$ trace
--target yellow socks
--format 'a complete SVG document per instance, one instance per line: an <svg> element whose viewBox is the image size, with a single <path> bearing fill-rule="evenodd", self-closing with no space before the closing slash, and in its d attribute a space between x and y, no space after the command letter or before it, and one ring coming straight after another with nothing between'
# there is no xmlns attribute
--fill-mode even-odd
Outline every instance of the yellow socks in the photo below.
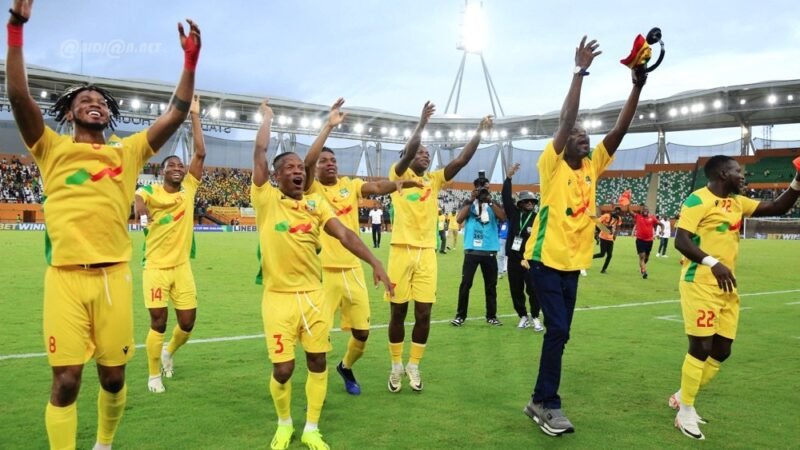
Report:
<svg viewBox="0 0 800 450"><path fill-rule="evenodd" d="M389 346L391 358L392 365L402 365L402 356L403 352L404 342L396 343L389 342Z"/></svg>
<svg viewBox="0 0 800 450"><path fill-rule="evenodd" d="M168 345L167 350L170 355L174 355L176 351L188 341L191 335L191 332L187 332L182 330L179 325L176 325L173 330L172 337Z"/></svg>
<svg viewBox="0 0 800 450"><path fill-rule="evenodd" d="M45 418L46 427L49 440L50 448L55 450L70 449L75 449L76 444L77 422L77 402L64 407L57 407L48 402L46 409Z"/></svg>
<svg viewBox="0 0 800 450"><path fill-rule="evenodd" d="M327 369L323 372L317 373L309 371L305 387L307 400L307 412L306 419L307 423L315 424L319 423L322 407L326 397L327 391L328 375Z"/></svg>
<svg viewBox="0 0 800 450"><path fill-rule="evenodd" d="M409 360L409 364L419 365L421 359L422 359L425 349L425 344L420 344L412 342L410 351Z"/></svg>
<svg viewBox="0 0 800 450"><path fill-rule="evenodd" d="M703 378L703 374L705 362L701 361L687 353L682 367L681 380L681 389L680 387L682 405L693 406Z"/></svg>
<svg viewBox="0 0 800 450"><path fill-rule="evenodd" d="M709 383L717 374L719 372L721 363L718 361L710 357L708 357L705 362L703 369L702 377L700 383L700 387L702 387Z"/></svg>
<svg viewBox="0 0 800 450"><path fill-rule="evenodd" d="M270 391L279 421L291 420L290 404L291 406L291 393L292 389L290 380L283 384L279 383L272 375L270 378Z"/></svg>
<svg viewBox="0 0 800 450"><path fill-rule="evenodd" d="M97 405L98 410L97 442L101 444L111 444L115 433L123 414L127 397L127 386L125 385L119 392L115 393L108 392L100 388Z"/></svg>
<svg viewBox="0 0 800 450"><path fill-rule="evenodd" d="M361 357L363 355L366 344L366 341L361 341L351 336L348 342L347 350L342 362L345 368L351 368ZM401 354L402 352L402 346L401 348Z"/></svg>
<svg viewBox="0 0 800 450"><path fill-rule="evenodd" d="M164 339L164 334L156 331L151 328L146 338L146 347L148 366L148 372L151 377L157 376L161 374L161 355Z"/></svg>

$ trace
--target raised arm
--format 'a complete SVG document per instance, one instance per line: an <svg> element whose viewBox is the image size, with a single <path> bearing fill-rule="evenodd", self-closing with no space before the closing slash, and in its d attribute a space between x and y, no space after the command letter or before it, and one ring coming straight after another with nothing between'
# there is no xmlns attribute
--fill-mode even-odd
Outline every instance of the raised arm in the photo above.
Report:
<svg viewBox="0 0 800 450"><path fill-rule="evenodd" d="M266 156L269 144L273 114L273 110L269 107L267 98L259 105L259 112L262 118L262 121L256 135L254 147L254 160L252 180L254 185L261 187L269 178L269 163Z"/></svg>
<svg viewBox="0 0 800 450"><path fill-rule="evenodd" d="M424 186L421 182L410 180L403 180L391 181L384 180L380 181L363 183L361 190L362 197L366 197L372 195L383 195L390 194L396 191L402 193L402 189L407 188L423 188Z"/></svg>
<svg viewBox="0 0 800 450"><path fill-rule="evenodd" d="M798 172L790 186L790 188L784 191L778 198L773 201L761 201L753 214L754 217L773 216L777 216L785 214L796 202L800 194L800 172Z"/></svg>
<svg viewBox="0 0 800 450"><path fill-rule="evenodd" d="M395 166L395 173L399 176L406 172L417 153L421 144L422 133L430 118L435 113L435 105L429 101L426 101L421 114L419 123L407 142L402 154L400 161Z"/></svg>
<svg viewBox="0 0 800 450"><path fill-rule="evenodd" d="M635 69L631 71L632 73L633 87L626 102L621 110L614 128L607 134L603 140L604 145L610 156L613 155L618 148L627 132L636 111L642 89L647 80L647 73L643 70L639 69Z"/></svg>
<svg viewBox="0 0 800 450"><path fill-rule="evenodd" d="M344 102L344 98L339 97L331 107L328 119L320 131L320 133L309 149L304 161L306 176L304 190L308 190L311 186L315 178L316 165L323 147L332 130L342 123L347 115L347 113L342 113L340 109Z"/></svg>
<svg viewBox="0 0 800 450"><path fill-rule="evenodd" d="M30 148L37 142L44 132L44 123L41 111L37 103L30 94L22 49L24 24L30 18L33 1L15 0L11 9L12 13L8 21L8 46L6 64L7 93L16 124L26 145Z"/></svg>
<svg viewBox="0 0 800 450"><path fill-rule="evenodd" d="M516 208L512 194L512 176L516 173L520 166L519 163L515 163L511 168L507 169L507 176L503 183L501 193L501 197L503 208L507 216L511 217L513 214L513 209Z"/></svg>
<svg viewBox="0 0 800 450"><path fill-rule="evenodd" d="M588 75L587 69L589 68L594 58L602 53L602 51L596 51L599 46L596 40L592 40L587 43L587 36L584 36L575 51L575 66L569 90L561 109L559 127L555 134L553 143L556 153L559 154L563 151L566 145L568 137L576 122L579 109L581 89L584 76Z"/></svg>
<svg viewBox="0 0 800 450"><path fill-rule="evenodd" d="M493 116L489 115L482 119L476 131L470 140L458 156L451 161L444 169L445 180L449 181L453 179L461 169L467 165L476 151L480 142L481 136L481 132L485 131L487 132L491 130L493 126Z"/></svg>
<svg viewBox="0 0 800 450"><path fill-rule="evenodd" d="M134 198L134 211L135 219L140 222L142 226L147 226L148 222L148 217L150 217L149 209L148 209L144 200L141 196L137 194Z"/></svg>
<svg viewBox="0 0 800 450"><path fill-rule="evenodd" d="M331 236L339 240L346 249L356 256L370 265L373 270L373 274L374 284L383 283L390 296L394 297L394 287L380 262L368 249L362 240L352 231L347 228L336 218L332 218L325 223L324 231Z"/></svg>
<svg viewBox="0 0 800 450"><path fill-rule="evenodd" d="M147 141L154 150L159 150L183 123L190 108L194 92L195 72L201 45L200 30L196 23L191 20L187 19L190 27L189 34L186 36L182 22L178 24L180 42L185 58L184 67L180 79L169 105L165 112L159 117L147 131Z"/></svg>
<svg viewBox="0 0 800 450"><path fill-rule="evenodd" d="M206 155L203 132L200 119L200 103L198 95L194 95L190 111L194 152L190 164L189 171L196 179L201 180Z"/></svg>

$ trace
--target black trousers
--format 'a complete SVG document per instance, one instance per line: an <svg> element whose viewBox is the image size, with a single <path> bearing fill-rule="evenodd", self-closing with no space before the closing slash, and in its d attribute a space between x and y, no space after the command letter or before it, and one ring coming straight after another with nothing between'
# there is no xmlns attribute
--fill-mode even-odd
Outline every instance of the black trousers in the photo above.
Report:
<svg viewBox="0 0 800 450"><path fill-rule="evenodd" d="M445 253L446 246L447 242L447 231L445 230L440 230L439 233L440 246L439 251L441 253Z"/></svg>
<svg viewBox="0 0 800 450"><path fill-rule="evenodd" d="M373 245L376 249L380 246L381 236L381 229L382 225L380 224L372 224L372 233Z"/></svg>
<svg viewBox="0 0 800 450"><path fill-rule="evenodd" d="M600 253L594 255L593 259L599 258L606 257L605 261L602 268L602 271L606 271L612 257L613 251L614 241L602 239L600 239Z"/></svg>
<svg viewBox="0 0 800 450"><path fill-rule="evenodd" d="M669 238L664 238L663 236L660 240L659 248L657 252L657 254L659 254L663 256L666 254Z"/></svg>
<svg viewBox="0 0 800 450"><path fill-rule="evenodd" d="M496 287L497 285L497 266L496 253L492 252L487 252L473 253L467 250L465 253L462 269L462 279L459 287L458 304L456 316L463 319L467 318L470 291L472 286L475 273L480 265L484 283L486 310L486 319L496 319L497 301Z"/></svg>
<svg viewBox="0 0 800 450"><path fill-rule="evenodd" d="M521 261L513 252L508 254L507 271L509 287L514 309L520 318L527 316L526 301L526 292L530 306L531 316L535 318L539 316L540 312L540 306L535 294L532 280L527 275L527 270L521 265Z"/></svg>

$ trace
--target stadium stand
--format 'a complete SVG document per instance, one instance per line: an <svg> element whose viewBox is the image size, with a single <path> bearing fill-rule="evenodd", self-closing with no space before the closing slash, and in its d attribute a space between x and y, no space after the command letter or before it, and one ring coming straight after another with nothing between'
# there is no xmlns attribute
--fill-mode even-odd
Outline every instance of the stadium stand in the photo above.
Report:
<svg viewBox="0 0 800 450"><path fill-rule="evenodd" d="M683 201L692 191L692 181L693 173L690 171L665 171L659 173L657 204L656 214L665 215L669 217L674 217L679 213Z"/></svg>
<svg viewBox="0 0 800 450"><path fill-rule="evenodd" d="M626 190L631 189L631 204L641 204L646 202L650 183L650 174L639 177L623 176L601 177L598 183L596 197L598 204L616 204L621 194Z"/></svg>

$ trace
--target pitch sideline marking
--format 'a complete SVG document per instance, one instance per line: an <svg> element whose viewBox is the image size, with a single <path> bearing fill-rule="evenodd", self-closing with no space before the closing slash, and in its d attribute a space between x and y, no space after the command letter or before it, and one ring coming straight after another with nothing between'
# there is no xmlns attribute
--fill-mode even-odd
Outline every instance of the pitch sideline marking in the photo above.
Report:
<svg viewBox="0 0 800 450"><path fill-rule="evenodd" d="M657 305L680 302L679 298L671 300L662 300L646 302L618 304L619 305L609 305L581 307L576 307L574 311L587 311ZM187 344L194 344L211 343L257 339L263 339L265 334L257 334L253 335L247 335L196 339L188 341ZM47 353L25 353L19 354L0 355L0 361L15 359L25 359L41 357L45 357ZM790 289L792 290L770 291L742 294L739 297L775 295L800 292L800 289ZM371 325L370 329L384 329L388 327L388 324L380 324L376 325ZM450 320L432 320L430 324L443 324L450 323ZM498 317L504 318L517 317L516 314L499 315ZM485 320L481 317L473 317L466 320L470 321L479 320ZM144 348L146 344L137 344L135 348L139 349ZM341 328L332 328L330 332L341 332ZM404 325L413 325L413 322L408 322ZM661 316L664 317L673 317L671 316Z"/></svg>

